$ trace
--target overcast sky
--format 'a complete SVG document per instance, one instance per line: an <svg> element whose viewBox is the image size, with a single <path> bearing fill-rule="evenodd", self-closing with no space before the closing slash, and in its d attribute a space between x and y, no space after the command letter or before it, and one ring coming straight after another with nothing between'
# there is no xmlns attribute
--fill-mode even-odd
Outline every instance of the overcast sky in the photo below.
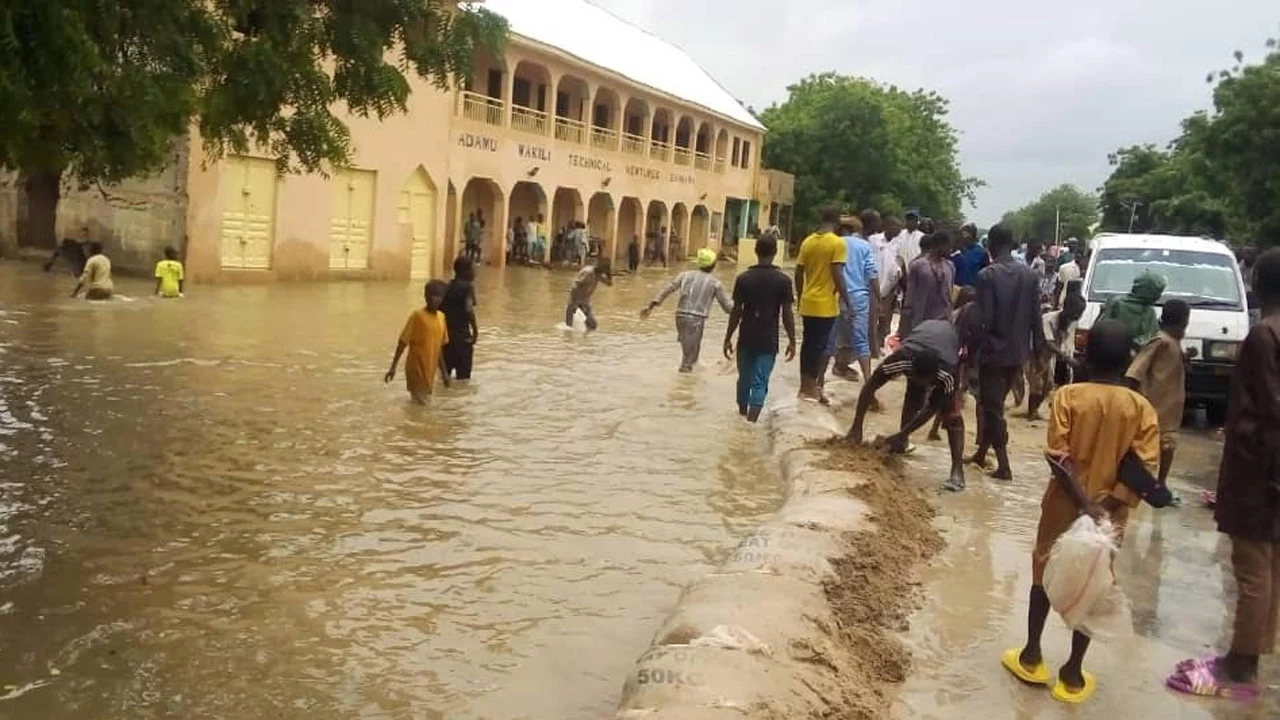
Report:
<svg viewBox="0 0 1280 720"><path fill-rule="evenodd" d="M1210 106L1210 87L1203 81L1208 72L1229 66L1236 48L1255 60L1263 56L1265 38L1280 34L1280 3L1275 0L1036 0L688 0L592 0L598 4L685 49L734 95L759 109L785 97L785 86L808 73L833 70L910 88L935 89L951 100L951 122L960 132L962 172L986 180L975 207L965 212L980 223L989 223L1059 183L1070 182L1094 191L1108 175L1107 153L1130 143L1166 143L1177 135L1179 121L1190 112Z"/></svg>

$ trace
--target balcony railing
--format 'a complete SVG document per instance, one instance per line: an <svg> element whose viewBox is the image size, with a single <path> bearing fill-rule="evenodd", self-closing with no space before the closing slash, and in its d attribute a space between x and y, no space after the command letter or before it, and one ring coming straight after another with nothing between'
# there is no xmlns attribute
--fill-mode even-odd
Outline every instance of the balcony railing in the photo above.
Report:
<svg viewBox="0 0 1280 720"><path fill-rule="evenodd" d="M512 107L511 125L513 129L537 135L546 135L547 129L548 113L535 109L517 105Z"/></svg>
<svg viewBox="0 0 1280 720"><path fill-rule="evenodd" d="M619 134L617 131L608 128L598 127L592 127L590 131L590 145L594 148L604 150L618 150Z"/></svg>
<svg viewBox="0 0 1280 720"><path fill-rule="evenodd" d="M695 154L694 161L695 168L699 170L706 171L711 170L712 161L711 156L705 153L700 152Z"/></svg>
<svg viewBox="0 0 1280 720"><path fill-rule="evenodd" d="M659 141L652 141L650 148L650 158L664 162L669 159L670 155L671 146Z"/></svg>
<svg viewBox="0 0 1280 720"><path fill-rule="evenodd" d="M721 174L725 173L727 165L727 160L723 157L719 157L715 159L714 168L714 172Z"/></svg>
<svg viewBox="0 0 1280 720"><path fill-rule="evenodd" d="M681 147L676 147L673 152L673 162L678 165L682 165L686 166L691 164L692 158L692 152L690 149Z"/></svg>
<svg viewBox="0 0 1280 720"><path fill-rule="evenodd" d="M504 102L500 99L495 98L464 90L461 94L462 117L479 122L500 126L504 123Z"/></svg>
<svg viewBox="0 0 1280 720"><path fill-rule="evenodd" d="M586 139L587 129L586 124L580 121L564 117L557 117L555 121L555 136L559 140L580 144L584 144Z"/></svg>
<svg viewBox="0 0 1280 720"><path fill-rule="evenodd" d="M643 156L645 154L646 142L643 137L624 133L621 137L621 152Z"/></svg>

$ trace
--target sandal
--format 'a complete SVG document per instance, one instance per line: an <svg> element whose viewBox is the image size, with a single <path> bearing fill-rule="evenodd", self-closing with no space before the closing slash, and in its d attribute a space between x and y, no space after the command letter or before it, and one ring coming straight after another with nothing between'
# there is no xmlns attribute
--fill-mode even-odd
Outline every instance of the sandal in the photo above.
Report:
<svg viewBox="0 0 1280 720"><path fill-rule="evenodd" d="M1200 697L1216 697L1246 702L1258 698L1261 693L1261 686L1257 683L1238 683L1221 680L1215 675L1214 669L1220 658L1214 658L1206 662L1190 661L1178 664L1181 669L1177 670L1166 679L1167 686L1175 691Z"/></svg>
<svg viewBox="0 0 1280 720"><path fill-rule="evenodd" d="M1081 704L1090 698L1096 690L1096 679L1090 672L1083 671L1084 687L1072 692L1059 678L1055 683L1051 694L1054 699L1064 703L1073 704Z"/></svg>
<svg viewBox="0 0 1280 720"><path fill-rule="evenodd" d="M1049 671L1043 660L1033 669L1029 670L1022 665L1020 660L1021 648L1014 648L1005 651L1002 655L1001 664L1007 671L1020 681L1027 684L1039 686L1047 686L1050 678Z"/></svg>

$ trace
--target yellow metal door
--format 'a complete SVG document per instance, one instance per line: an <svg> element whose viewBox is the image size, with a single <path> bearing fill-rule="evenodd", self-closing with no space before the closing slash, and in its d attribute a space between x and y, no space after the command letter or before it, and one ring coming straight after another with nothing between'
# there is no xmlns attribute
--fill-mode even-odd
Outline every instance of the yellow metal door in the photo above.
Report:
<svg viewBox="0 0 1280 720"><path fill-rule="evenodd" d="M411 278L417 279L428 278L431 274L431 264L434 250L436 195L435 187L420 169L410 177L401 193L402 222L409 224L412 230L411 259Z"/></svg>
<svg viewBox="0 0 1280 720"><path fill-rule="evenodd" d="M236 269L269 269L271 250L274 243L274 222L276 194L278 179L273 160L240 156L231 156L227 159L221 193L222 207L221 242L221 267Z"/></svg>
<svg viewBox="0 0 1280 720"><path fill-rule="evenodd" d="M372 242L376 172L344 168L335 172L333 179L333 203L334 211L331 223L331 241L330 268L337 270L360 270L368 268Z"/></svg>

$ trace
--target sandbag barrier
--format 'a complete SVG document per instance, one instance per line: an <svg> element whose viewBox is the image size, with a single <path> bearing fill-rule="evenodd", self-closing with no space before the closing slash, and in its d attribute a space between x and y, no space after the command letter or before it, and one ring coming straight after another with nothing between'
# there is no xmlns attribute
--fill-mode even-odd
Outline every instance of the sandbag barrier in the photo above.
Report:
<svg viewBox="0 0 1280 720"><path fill-rule="evenodd" d="M617 718L621 720L704 720L842 717L856 694L864 695L866 688L849 688L854 655L840 636L823 584L836 578L831 560L850 553L846 534L870 527L866 506L848 493L859 480L849 473L820 469L823 453L809 443L843 433L830 409L813 404L789 402L771 410L767 418L767 435L787 489L785 503L773 517L741 540L718 570L688 587L625 682ZM851 387L835 403L851 403Z"/></svg>

